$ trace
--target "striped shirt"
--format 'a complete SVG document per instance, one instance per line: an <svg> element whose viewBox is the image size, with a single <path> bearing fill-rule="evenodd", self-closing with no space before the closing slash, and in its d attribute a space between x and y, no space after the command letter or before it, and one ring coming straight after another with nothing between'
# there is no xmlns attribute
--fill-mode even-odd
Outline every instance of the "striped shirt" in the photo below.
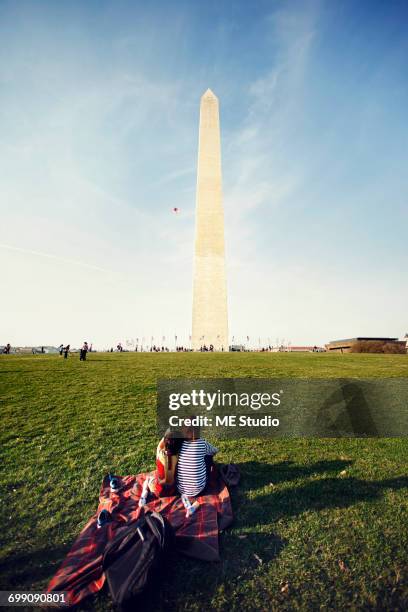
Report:
<svg viewBox="0 0 408 612"><path fill-rule="evenodd" d="M180 493L192 497L197 496L204 488L206 484L206 470L205 455L213 455L217 453L217 449L203 439L200 438L196 440L189 440L183 441L179 456L177 467L177 487Z"/></svg>

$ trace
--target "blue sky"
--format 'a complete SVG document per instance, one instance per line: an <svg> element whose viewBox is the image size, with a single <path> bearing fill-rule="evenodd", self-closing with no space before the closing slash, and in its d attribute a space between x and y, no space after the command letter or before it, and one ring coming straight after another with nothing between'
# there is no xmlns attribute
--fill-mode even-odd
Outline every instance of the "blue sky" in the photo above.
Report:
<svg viewBox="0 0 408 612"><path fill-rule="evenodd" d="M323 343L331 339L361 335L401 336L408 331L407 310L408 141L407 2L364 1L174 2L0 1L0 202L2 225L0 244L3 292L0 343L25 344L78 344L86 339L100 348L138 337L187 341L190 330L199 98L209 86L220 99L230 332L236 341L249 335L253 344L284 339L294 344ZM174 205L181 209L181 215L171 215Z"/></svg>

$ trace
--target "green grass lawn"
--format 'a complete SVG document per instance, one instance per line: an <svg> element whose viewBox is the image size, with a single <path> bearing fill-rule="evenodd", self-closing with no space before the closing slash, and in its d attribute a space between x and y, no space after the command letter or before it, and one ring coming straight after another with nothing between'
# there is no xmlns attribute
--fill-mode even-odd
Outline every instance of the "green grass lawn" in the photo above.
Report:
<svg viewBox="0 0 408 612"><path fill-rule="evenodd" d="M219 443L219 461L240 463L243 481L233 494L234 526L221 536L222 563L208 564L179 557L172 564L158 601L158 609L176 610L229 609L405 609L408 605L408 440L398 439L345 439L227 440ZM403 355L251 354L100 354L91 354L87 362L81 364L76 354L66 361L58 356L0 356L1 442L1 528L0 589L43 590L89 516L96 510L101 479L110 470L123 475L153 469L156 443L155 422L155 391L157 378L179 377L393 377L408 376L408 357ZM81 609L111 610L109 598L104 592Z"/></svg>

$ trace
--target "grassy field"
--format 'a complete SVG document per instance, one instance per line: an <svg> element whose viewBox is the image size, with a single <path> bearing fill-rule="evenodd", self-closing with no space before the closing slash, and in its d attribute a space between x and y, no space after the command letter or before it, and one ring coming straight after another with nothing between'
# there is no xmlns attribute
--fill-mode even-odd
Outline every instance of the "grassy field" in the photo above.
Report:
<svg viewBox="0 0 408 612"><path fill-rule="evenodd" d="M244 609L250 610L343 609L403 609L408 607L408 439L337 439L245 440L221 442L219 461L240 463L242 482L232 496L236 522L221 538L222 563L211 564L180 558L172 565L156 606L159 610ZM89 516L95 512L101 479L108 470L127 475L154 468L155 445L155 399L156 379L170 377L281 377L389 377L408 376L408 357L400 355L252 354L92 354L84 364L74 355L66 361L58 356L0 356L1 442L1 528L0 589L43 589ZM81 609L111 610L108 596L104 592Z"/></svg>

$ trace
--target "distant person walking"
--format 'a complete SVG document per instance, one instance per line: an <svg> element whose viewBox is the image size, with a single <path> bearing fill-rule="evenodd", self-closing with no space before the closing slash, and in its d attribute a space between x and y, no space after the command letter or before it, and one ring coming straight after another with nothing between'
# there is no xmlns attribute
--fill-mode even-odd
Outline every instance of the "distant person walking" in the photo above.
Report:
<svg viewBox="0 0 408 612"><path fill-rule="evenodd" d="M64 355L64 359L67 359L70 349L70 345L69 344L63 348Z"/></svg>
<svg viewBox="0 0 408 612"><path fill-rule="evenodd" d="M88 343L86 342L85 341L80 351L80 361L85 361L86 359L87 354L88 350Z"/></svg>
<svg viewBox="0 0 408 612"><path fill-rule="evenodd" d="M59 347L59 353L61 357L62 355L64 350L64 346L62 343Z"/></svg>
<svg viewBox="0 0 408 612"><path fill-rule="evenodd" d="M6 354L10 354L11 347L10 343L6 343L8 344L4 347L3 352Z"/></svg>

